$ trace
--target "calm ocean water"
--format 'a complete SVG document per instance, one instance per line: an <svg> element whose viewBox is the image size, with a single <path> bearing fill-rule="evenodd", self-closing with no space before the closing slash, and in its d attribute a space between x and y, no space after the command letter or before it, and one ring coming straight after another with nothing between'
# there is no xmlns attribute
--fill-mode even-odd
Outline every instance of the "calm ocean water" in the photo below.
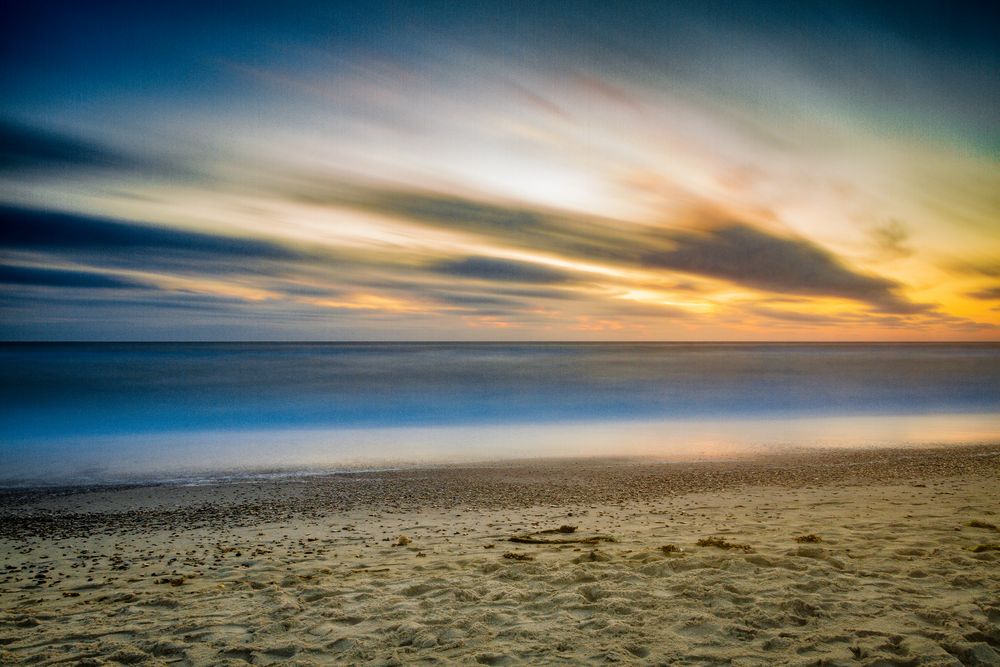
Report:
<svg viewBox="0 0 1000 667"><path fill-rule="evenodd" d="M159 477L208 471L285 469L476 460L549 455L651 455L666 459L726 455L748 449L784 446L898 444L1000 440L1000 346L989 344L11 344L0 346L0 483L113 480L132 476Z"/></svg>

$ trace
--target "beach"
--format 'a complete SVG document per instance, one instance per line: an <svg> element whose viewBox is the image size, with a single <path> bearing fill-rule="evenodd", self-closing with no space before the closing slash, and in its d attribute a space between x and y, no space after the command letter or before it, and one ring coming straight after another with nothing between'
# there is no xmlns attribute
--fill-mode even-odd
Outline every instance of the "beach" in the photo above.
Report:
<svg viewBox="0 0 1000 667"><path fill-rule="evenodd" d="M1000 2L511 1L3 2L0 117L0 666L695 665L705 667L1000 667Z"/></svg>
<svg viewBox="0 0 1000 667"><path fill-rule="evenodd" d="M791 451L713 461L663 462L646 459L558 459L178 483L5 490L0 497L0 664L266 665L455 663L510 664L955 665L1000 665L1000 443L942 448Z"/></svg>

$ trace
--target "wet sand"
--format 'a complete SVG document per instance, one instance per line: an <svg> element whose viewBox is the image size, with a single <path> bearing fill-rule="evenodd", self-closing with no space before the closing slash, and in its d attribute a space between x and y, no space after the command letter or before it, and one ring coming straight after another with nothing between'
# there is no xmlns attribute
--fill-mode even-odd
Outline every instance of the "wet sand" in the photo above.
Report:
<svg viewBox="0 0 1000 667"><path fill-rule="evenodd" d="M5 491L0 496L0 664L401 664L448 661L466 664L594 663L778 665L1000 665L1000 444L941 449L822 451L763 456L727 462L669 463L629 460L542 461L206 484Z"/></svg>

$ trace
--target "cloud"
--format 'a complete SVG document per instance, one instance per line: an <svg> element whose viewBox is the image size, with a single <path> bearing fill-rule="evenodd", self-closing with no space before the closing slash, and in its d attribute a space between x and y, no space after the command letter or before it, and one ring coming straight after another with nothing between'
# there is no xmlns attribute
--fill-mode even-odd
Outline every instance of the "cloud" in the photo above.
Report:
<svg viewBox="0 0 1000 667"><path fill-rule="evenodd" d="M168 176L191 175L191 171L180 167L167 161L142 157L114 149L96 142L0 119L0 174L24 174L37 175L43 172L65 173L70 171L81 172L98 172L109 171L155 173Z"/></svg>
<svg viewBox="0 0 1000 667"><path fill-rule="evenodd" d="M582 298L579 292L571 289L529 288L494 288L494 292L512 296L525 297L533 299L566 300L576 300Z"/></svg>
<svg viewBox="0 0 1000 667"><path fill-rule="evenodd" d="M956 261L947 266L948 270L968 276L974 276L984 278L1000 278L1000 260L994 259L981 259L972 261ZM989 285L972 291L965 292L965 296L981 300L1000 300L1000 284Z"/></svg>
<svg viewBox="0 0 1000 667"><path fill-rule="evenodd" d="M36 316L71 308L78 309L80 318L84 313L89 318L102 318L109 314L121 317L121 313L144 309L152 312L159 309L194 311L207 315L214 313L222 314L240 309L253 308L260 311L259 303L249 304L244 300L213 295L170 292L152 289L146 292L129 295L121 294L81 297L75 293L63 292L57 290L47 291L41 294L7 293L0 292L0 308L12 309L22 308ZM117 317L110 317L107 323L114 323Z"/></svg>
<svg viewBox="0 0 1000 667"><path fill-rule="evenodd" d="M423 191L384 189L340 184L322 194L310 193L301 197L306 201L349 207L395 217L435 228L454 230L488 237L516 247L594 261L627 262L636 260L635 253L642 240L637 233L639 227L610 220L565 214L519 205L488 202L440 193Z"/></svg>
<svg viewBox="0 0 1000 667"><path fill-rule="evenodd" d="M423 254L284 245L267 239L233 237L50 211L0 207L0 251L13 251L21 264L41 263L40 256L70 259L88 270L9 267L0 272L0 283L66 288L138 286L108 272L123 267L164 274L158 290L176 295L183 290L245 297L248 309L285 312L294 319L322 318L342 310L352 321L400 314L395 304L419 304L407 317L470 313L500 317L507 321L545 321L544 300L558 300L562 305L548 307L577 314L697 320L698 314L669 305L630 303L615 298L618 278L611 275L594 282L594 275L532 262L503 259L483 253L445 258ZM522 206L511 206L446 195L368 190L347 193L346 205L400 218L417 225L461 231L497 248L522 248L565 260L645 271L655 283L697 291L684 276L696 276L743 285L775 295L834 296L869 304L868 315L923 313L929 309L897 295L898 283L850 269L838 257L805 239L779 234L702 212L702 229L657 227ZM357 306L337 306L362 301L367 311L356 313ZM169 273L197 280L168 281Z"/></svg>
<svg viewBox="0 0 1000 667"><path fill-rule="evenodd" d="M648 253L643 256L643 265L674 270L728 281L765 291L845 298L874 305L883 311L913 312L927 308L910 302L897 295L898 283L851 270L831 253L805 239L781 236L741 223L732 223L709 230L694 232L669 232L665 235L674 245L672 249Z"/></svg>
<svg viewBox="0 0 1000 667"><path fill-rule="evenodd" d="M772 319L800 324L834 325L856 324L859 318L833 314L834 315L784 310L772 308L765 306L750 306L746 310L751 313Z"/></svg>
<svg viewBox="0 0 1000 667"><path fill-rule="evenodd" d="M657 303L642 303L619 299L608 301L599 311L605 314L616 316L632 316L642 318L654 318L658 320L668 319L679 320L694 320L700 317L698 313L670 305Z"/></svg>
<svg viewBox="0 0 1000 667"><path fill-rule="evenodd" d="M966 295L972 298L983 300L1000 300L1000 286L993 286L965 293Z"/></svg>
<svg viewBox="0 0 1000 667"><path fill-rule="evenodd" d="M927 310L928 306L911 302L898 293L901 286L892 280L855 271L830 252L804 238L779 235L744 222L727 220L712 210L699 211L704 229L697 231L655 227L515 205L505 205L436 193L342 186L333 193L329 203L390 215L428 226L477 234L504 244L574 260L685 273L720 280L775 293L845 298L869 304L882 312L912 313Z"/></svg>
<svg viewBox="0 0 1000 667"><path fill-rule="evenodd" d="M906 243L909 238L909 232L906 226L898 220L892 219L884 224L874 227L871 231L872 238L877 248L879 255L889 258L901 258L911 256L915 250Z"/></svg>
<svg viewBox="0 0 1000 667"><path fill-rule="evenodd" d="M982 276L993 278L1000 278L1000 260L991 259L993 260L967 261L954 262L948 267L952 270L964 274Z"/></svg>
<svg viewBox="0 0 1000 667"><path fill-rule="evenodd" d="M568 273L540 265L485 257L471 256L459 259L440 262L431 267L431 271L445 275L487 281L544 284L551 284L571 282L574 278Z"/></svg>
<svg viewBox="0 0 1000 667"><path fill-rule="evenodd" d="M495 296L486 294L437 292L430 295L435 301L464 308L473 308L477 309L501 307L515 309L523 308L524 304L514 299L501 296Z"/></svg>
<svg viewBox="0 0 1000 667"><path fill-rule="evenodd" d="M0 248L7 250L36 251L103 258L110 263L144 266L166 264L178 259L196 257L238 261L253 260L287 260L304 258L303 254L285 246L264 240L232 237L164 228L66 213L6 207L0 207Z"/></svg>
<svg viewBox="0 0 1000 667"><path fill-rule="evenodd" d="M481 289L464 282L448 285L420 286L418 291L421 295L439 303L463 309L506 309L504 314L521 313L539 307L542 303L553 300L559 302L585 301L588 307L595 305L579 292L567 289L529 288L506 288L502 285L493 284L481 285Z"/></svg>
<svg viewBox="0 0 1000 667"><path fill-rule="evenodd" d="M0 265L0 284L68 288L96 289L149 288L146 284L123 277L87 271L83 271L22 266Z"/></svg>
<svg viewBox="0 0 1000 667"><path fill-rule="evenodd" d="M123 156L102 147L61 135L0 120L0 172L45 169L59 169L93 167L121 167L126 161Z"/></svg>

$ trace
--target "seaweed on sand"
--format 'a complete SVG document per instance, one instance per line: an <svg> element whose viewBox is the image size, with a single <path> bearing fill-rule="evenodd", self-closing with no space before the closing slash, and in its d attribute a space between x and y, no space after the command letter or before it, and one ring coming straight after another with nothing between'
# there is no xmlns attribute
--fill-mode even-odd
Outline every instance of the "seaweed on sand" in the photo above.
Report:
<svg viewBox="0 0 1000 667"><path fill-rule="evenodd" d="M515 535L509 538L510 542L525 544L582 544L595 545L601 542L616 542L612 536L599 535L552 538L542 536L556 534L572 534L577 532L577 526L563 525L557 528L548 529L520 535Z"/></svg>
<svg viewBox="0 0 1000 667"><path fill-rule="evenodd" d="M994 524L983 521L977 520L971 520L966 525L970 527L977 528L988 529L996 531L1000 529Z"/></svg>
<svg viewBox="0 0 1000 667"><path fill-rule="evenodd" d="M525 544L583 544L594 545L603 542L616 542L614 537L602 535L598 535L586 537L568 538L550 538L536 537L539 533L525 535L516 535L509 538L510 542Z"/></svg>
<svg viewBox="0 0 1000 667"><path fill-rule="evenodd" d="M748 553L752 551L752 546L745 544L741 544L729 542L721 538L715 537L698 539L697 546L706 547L714 547L727 550L738 550Z"/></svg>

